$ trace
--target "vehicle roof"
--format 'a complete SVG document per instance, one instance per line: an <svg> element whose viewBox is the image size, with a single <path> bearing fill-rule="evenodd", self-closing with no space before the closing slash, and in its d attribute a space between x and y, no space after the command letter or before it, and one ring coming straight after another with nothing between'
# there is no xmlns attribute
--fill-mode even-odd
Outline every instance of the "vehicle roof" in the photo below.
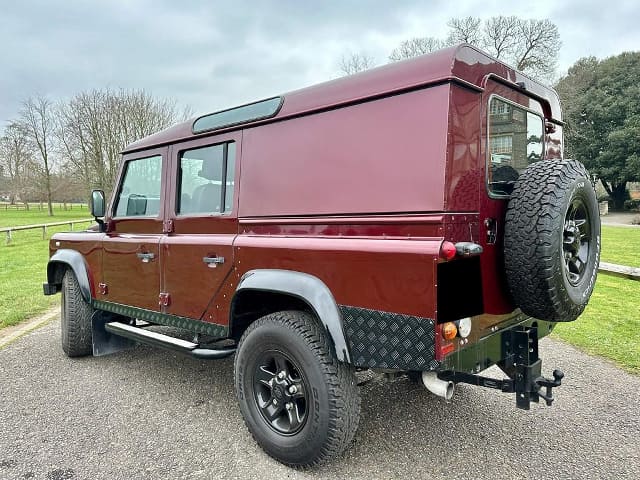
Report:
<svg viewBox="0 0 640 480"><path fill-rule="evenodd" d="M431 84L451 81L463 84L481 91L490 75L516 85L542 100L545 116L558 122L562 120L558 95L554 90L528 77L473 46L468 44L463 44L402 61L392 63L355 74L283 94L284 102L278 113L273 118L248 122L211 131L194 134L192 129L195 118L176 125L132 143L126 147L123 153L126 153L203 136L218 134L225 131L235 130L334 107L405 90L410 90Z"/></svg>

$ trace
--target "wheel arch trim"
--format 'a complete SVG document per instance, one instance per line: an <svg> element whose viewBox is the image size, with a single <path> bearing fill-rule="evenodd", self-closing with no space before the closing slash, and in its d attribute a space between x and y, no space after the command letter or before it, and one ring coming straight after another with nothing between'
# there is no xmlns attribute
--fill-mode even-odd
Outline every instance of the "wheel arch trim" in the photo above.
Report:
<svg viewBox="0 0 640 480"><path fill-rule="evenodd" d="M333 345L337 359L342 362L351 363L351 358L343 328L342 315L338 306L330 290L323 281L312 275L295 271L276 269L257 269L246 272L241 278L231 303L230 320L230 329L232 329L238 297L241 292L252 291L271 292L289 295L302 301L308 305L325 328L329 335Z"/></svg>
<svg viewBox="0 0 640 480"><path fill-rule="evenodd" d="M57 272L61 265L68 266L74 273L78 282L83 299L90 303L92 298L92 286L87 264L82 254L75 250L67 249L60 249L51 256L47 265L47 282L51 285L60 285L59 281L57 278Z"/></svg>

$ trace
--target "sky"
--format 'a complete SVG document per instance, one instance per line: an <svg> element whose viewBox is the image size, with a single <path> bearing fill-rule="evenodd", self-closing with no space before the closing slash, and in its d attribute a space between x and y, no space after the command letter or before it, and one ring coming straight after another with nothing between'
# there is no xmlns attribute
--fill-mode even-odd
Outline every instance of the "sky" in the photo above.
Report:
<svg viewBox="0 0 640 480"><path fill-rule="evenodd" d="M92 1L70 0L14 1L4 0L0 9L0 126L16 117L23 99L38 94L62 101L82 91L107 87L145 90L158 97L173 99L180 106L190 106L195 114L205 113L290 91L340 76L340 61L343 55L361 52L373 58L376 64L386 63L389 54L403 39L428 36L447 37L446 21L451 17L513 15L523 18L549 19L558 26L562 43L559 55L559 75L580 58L591 55L602 58L626 51L640 50L640 2L636 0L543 0L529 3L486 0L329 1L259 0L249 1L181 0L129 0Z"/></svg>

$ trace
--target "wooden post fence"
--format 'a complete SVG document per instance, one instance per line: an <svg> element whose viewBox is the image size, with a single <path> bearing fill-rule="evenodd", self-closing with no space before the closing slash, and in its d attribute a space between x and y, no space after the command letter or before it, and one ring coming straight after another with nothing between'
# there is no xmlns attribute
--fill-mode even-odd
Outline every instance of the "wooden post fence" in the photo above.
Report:
<svg viewBox="0 0 640 480"><path fill-rule="evenodd" d="M16 231L30 230L35 229L42 229L42 240L46 239L47 232L47 228L50 227L65 225L69 225L70 230L73 231L74 224L89 223L96 221L93 219L86 219L84 220L79 220L56 222L44 224L30 225L15 226L7 227L0 228L0 233L6 233L6 244L10 244L13 238L12 234Z"/></svg>

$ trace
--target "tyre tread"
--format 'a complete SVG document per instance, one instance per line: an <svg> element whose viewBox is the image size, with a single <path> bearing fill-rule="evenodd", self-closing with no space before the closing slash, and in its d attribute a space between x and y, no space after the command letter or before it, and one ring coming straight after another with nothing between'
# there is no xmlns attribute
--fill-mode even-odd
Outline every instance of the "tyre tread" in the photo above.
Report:
<svg viewBox="0 0 640 480"><path fill-rule="evenodd" d="M338 361L332 352L325 330L321 329L314 317L307 313L298 311L280 311L261 318L252 323L244 333L238 345L238 351L241 350L243 341L255 330L266 324L276 324L294 331L301 337L314 353L328 382L328 388L331 405L329 409L329 426L327 438L317 455L308 462L303 464L294 464L283 462L292 467L299 468L309 468L320 464L342 453L351 442L358 427L360 411L360 400L357 384L353 367ZM243 417L245 424L256 442L262 446L260 439L254 434L248 421ZM238 356L236 355L236 364L234 370L237 376L237 368Z"/></svg>
<svg viewBox="0 0 640 480"><path fill-rule="evenodd" d="M68 269L65 273L63 279L63 293L61 301L64 303L62 310L62 314L65 318L61 318L62 340L62 347L67 356L72 357L86 356L92 354L92 341L91 318L94 310L83 298L78 281L72 270Z"/></svg>

